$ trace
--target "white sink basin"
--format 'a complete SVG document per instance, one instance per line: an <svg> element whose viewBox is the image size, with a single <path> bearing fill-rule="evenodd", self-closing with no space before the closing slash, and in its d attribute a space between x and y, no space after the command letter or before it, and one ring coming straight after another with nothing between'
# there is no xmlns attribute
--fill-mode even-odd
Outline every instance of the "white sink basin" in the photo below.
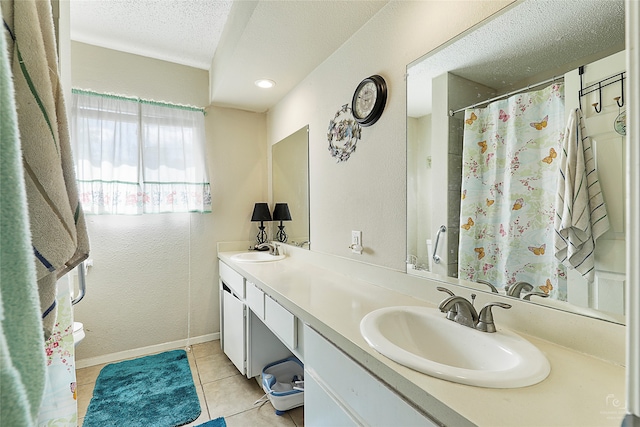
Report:
<svg viewBox="0 0 640 427"><path fill-rule="evenodd" d="M532 385L544 380L550 372L550 366L548 360L534 345L512 332L500 330L494 333L481 332L446 319L445 314L436 309L424 307L402 306L379 309L367 314L360 323L361 333L369 345L380 353L400 364L431 376L466 385L494 388L514 388Z"/></svg>
<svg viewBox="0 0 640 427"><path fill-rule="evenodd" d="M261 262L269 262L281 260L285 258L285 255L272 255L265 251L254 251L250 252L246 252L237 254L231 256L231 260L238 262L254 263Z"/></svg>

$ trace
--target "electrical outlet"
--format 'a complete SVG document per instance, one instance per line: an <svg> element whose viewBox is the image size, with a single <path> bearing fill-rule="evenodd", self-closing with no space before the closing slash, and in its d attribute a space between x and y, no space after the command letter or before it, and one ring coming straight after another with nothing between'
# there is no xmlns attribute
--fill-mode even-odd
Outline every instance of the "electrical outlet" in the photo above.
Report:
<svg viewBox="0 0 640 427"><path fill-rule="evenodd" d="M351 243L350 247L353 253L362 254L363 250L362 241L362 232L360 231L352 231Z"/></svg>
<svg viewBox="0 0 640 427"><path fill-rule="evenodd" d="M360 245L361 247L362 236L362 232L360 231L352 231L351 240L351 244L354 245Z"/></svg>

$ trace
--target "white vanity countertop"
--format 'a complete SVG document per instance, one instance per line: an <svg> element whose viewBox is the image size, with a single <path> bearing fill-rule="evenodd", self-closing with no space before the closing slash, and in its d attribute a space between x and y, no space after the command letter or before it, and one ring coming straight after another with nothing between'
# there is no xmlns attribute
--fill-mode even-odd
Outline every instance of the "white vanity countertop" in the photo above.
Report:
<svg viewBox="0 0 640 427"><path fill-rule="evenodd" d="M255 284L304 322L312 327L406 398L447 425L456 427L465 425L492 426L530 426L534 427L559 426L619 426L625 414L625 368L532 336L524 336L546 355L551 365L551 373L546 380L533 386L513 389L493 389L461 385L426 375L400 365L373 350L362 337L359 330L360 321L368 313L381 307L407 305L435 307L434 304L290 257L278 262L256 263L234 263L230 258L235 252L220 252L219 258ZM498 330L500 325L496 315Z"/></svg>

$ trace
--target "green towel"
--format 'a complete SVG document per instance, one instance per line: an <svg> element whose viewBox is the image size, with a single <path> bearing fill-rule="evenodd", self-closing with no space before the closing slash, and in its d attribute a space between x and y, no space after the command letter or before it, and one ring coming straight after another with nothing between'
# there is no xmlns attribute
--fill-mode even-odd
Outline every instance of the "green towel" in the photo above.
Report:
<svg viewBox="0 0 640 427"><path fill-rule="evenodd" d="M5 39L7 29L3 28L0 38L0 230L0 405L2 409L1 424L8 426L33 426L37 418L45 382L45 358L40 307L31 242L21 155L11 77Z"/></svg>
<svg viewBox="0 0 640 427"><path fill-rule="evenodd" d="M86 259L89 252L89 243L84 216L79 203L66 114L58 72L58 62L50 1L22 0L7 1L12 17L11 22L7 22L11 35L7 40L11 54L13 80L23 160L24 174L36 271L45 338L49 336L55 323L56 311L57 279Z"/></svg>

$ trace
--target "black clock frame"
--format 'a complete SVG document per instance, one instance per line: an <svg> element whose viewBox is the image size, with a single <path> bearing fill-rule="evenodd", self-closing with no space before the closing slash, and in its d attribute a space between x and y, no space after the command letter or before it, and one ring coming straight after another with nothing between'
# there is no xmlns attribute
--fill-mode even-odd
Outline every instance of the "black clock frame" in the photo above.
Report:
<svg viewBox="0 0 640 427"><path fill-rule="evenodd" d="M379 75L373 75L361 81L354 93L351 104L351 108L354 119L360 126L367 127L376 123L381 116L386 104L387 94L387 84L383 77ZM360 89L369 82L373 82L375 84L377 91L377 97L373 108L369 115L360 118L356 113L356 102Z"/></svg>

